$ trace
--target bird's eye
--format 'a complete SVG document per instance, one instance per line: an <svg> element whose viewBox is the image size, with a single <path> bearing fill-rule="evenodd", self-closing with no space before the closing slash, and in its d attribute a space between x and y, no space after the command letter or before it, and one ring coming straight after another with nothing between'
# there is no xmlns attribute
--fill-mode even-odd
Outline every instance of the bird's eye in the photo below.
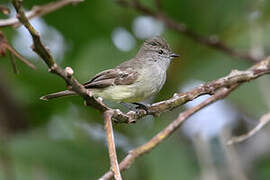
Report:
<svg viewBox="0 0 270 180"><path fill-rule="evenodd" d="M153 46L157 46L157 43L153 42L151 42L149 43Z"/></svg>
<svg viewBox="0 0 270 180"><path fill-rule="evenodd" d="M163 50L159 50L158 52L159 54L163 54L164 53Z"/></svg>

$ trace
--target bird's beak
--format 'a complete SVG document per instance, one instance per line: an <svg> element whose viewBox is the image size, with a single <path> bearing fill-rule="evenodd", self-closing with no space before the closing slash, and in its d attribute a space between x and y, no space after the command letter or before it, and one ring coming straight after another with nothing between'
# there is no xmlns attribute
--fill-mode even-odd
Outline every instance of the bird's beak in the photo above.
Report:
<svg viewBox="0 0 270 180"><path fill-rule="evenodd" d="M179 57L181 55L175 54L177 53L172 53L170 56L170 57L175 58Z"/></svg>

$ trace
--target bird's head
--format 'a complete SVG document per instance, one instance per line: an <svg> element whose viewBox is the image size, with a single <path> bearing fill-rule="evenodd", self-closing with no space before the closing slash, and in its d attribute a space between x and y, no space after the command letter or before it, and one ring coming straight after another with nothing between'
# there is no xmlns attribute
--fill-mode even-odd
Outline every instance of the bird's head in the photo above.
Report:
<svg viewBox="0 0 270 180"><path fill-rule="evenodd" d="M139 56L153 57L156 60L170 60L174 58L179 57L179 55L174 53L173 52L169 46L169 45L166 40L159 36L155 36L146 40L145 40L141 48L138 53Z"/></svg>

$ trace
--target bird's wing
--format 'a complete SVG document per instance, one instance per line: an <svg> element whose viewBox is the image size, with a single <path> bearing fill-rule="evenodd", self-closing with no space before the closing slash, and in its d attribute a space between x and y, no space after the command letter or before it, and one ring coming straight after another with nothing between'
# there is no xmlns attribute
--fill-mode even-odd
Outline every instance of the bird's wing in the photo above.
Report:
<svg viewBox="0 0 270 180"><path fill-rule="evenodd" d="M118 85L127 85L131 84L136 81L137 77L138 77L138 73L131 68L125 68L127 69L119 68L114 68L116 69L112 69L106 70L97 74L96 76L89 81L83 84L85 87L86 88L104 88L109 86Z"/></svg>

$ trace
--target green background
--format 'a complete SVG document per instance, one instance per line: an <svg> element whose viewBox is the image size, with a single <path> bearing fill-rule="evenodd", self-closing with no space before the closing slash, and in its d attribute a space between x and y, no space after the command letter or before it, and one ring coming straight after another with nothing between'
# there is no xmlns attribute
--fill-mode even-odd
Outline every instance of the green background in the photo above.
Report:
<svg viewBox="0 0 270 180"><path fill-rule="evenodd" d="M15 108L1 108L11 114L17 114L17 117L6 117L0 112L2 144L0 149L2 154L0 170L0 179L6 179L5 174L10 171L18 180L42 179L63 180L76 179L80 180L91 179L97 179L109 169L109 161L103 129L103 119L100 113L90 107L84 107L81 97L70 97L46 102L39 100L39 96L67 88L62 79L49 73L45 64L38 58L31 61L38 67L35 72L18 61L19 75L13 74L8 55L0 58L0 68L1 86L7 90L8 94L12 97ZM135 47L128 52L121 51L115 46L112 40L112 32L119 27L124 28L133 35L132 25L135 18L144 15L131 9L121 7L114 0L93 0L80 3L75 6L68 6L42 17L45 22L61 33L67 46L60 64L62 67L71 66L75 72L74 76L81 82L85 82L100 71L113 67L135 55L143 40L135 38ZM253 36L259 34L256 39L263 48L265 55L269 53L269 33L270 1L238 0L207 0L203 1L195 0L163 0L162 4L163 10L174 20L185 23L187 27L203 36L215 35L231 47L244 52L250 51L254 46ZM172 96L188 80L195 79L206 81L210 81L226 75L233 69L243 70L253 65L246 60L229 56L193 41L187 37L165 27L162 36L166 38L173 50L182 56L177 60L173 61L168 71L168 77L164 87L154 101L166 99ZM123 175L124 179L133 180L141 180L208 179L202 176L206 169L212 169L198 159L198 152L202 151L202 147L196 149L193 142L184 136L182 131L178 131L151 152L137 160ZM259 79L243 85L232 93L227 99L240 114L234 130L237 135L246 132L248 128L254 126L261 115L269 111L269 77L265 77ZM119 161L127 154L128 150L144 143L177 117L184 108L180 107L157 118L148 117L134 124L120 124L114 126L117 135L115 140L121 144L117 149ZM270 171L269 146L266 142L268 136L267 128L258 134L266 134L255 141L250 140L239 145L235 149L245 175L250 179L270 179ZM218 137L210 139L208 146L219 179L236 179L231 173L230 167L226 162L225 151ZM53 2L49 0L26 0L22 3L26 9L30 9L35 5L40 5ZM11 43L18 32L14 28L0 28ZM153 2L144 0L143 4L150 8L155 8ZM5 129L8 123L14 123L6 134ZM260 154L253 159L247 155L254 153ZM1 4L12 6L8 2L2 0ZM0 101L4 102L4 94L0 94ZM254 19L252 13L259 14ZM247 116L250 121L242 120ZM1 14L0 18L9 18ZM114 102L112 107L119 107Z"/></svg>

